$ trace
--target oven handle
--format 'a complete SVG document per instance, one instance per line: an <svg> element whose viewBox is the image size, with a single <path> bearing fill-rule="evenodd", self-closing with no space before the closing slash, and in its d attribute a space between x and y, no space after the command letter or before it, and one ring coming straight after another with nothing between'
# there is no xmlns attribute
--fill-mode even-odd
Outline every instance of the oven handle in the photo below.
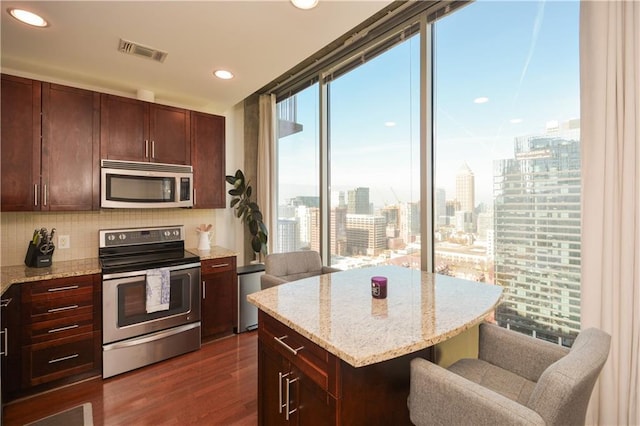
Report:
<svg viewBox="0 0 640 426"><path fill-rule="evenodd" d="M109 274L103 274L103 280L124 278L144 276L147 270L139 270L137 271L123 272L119 273ZM167 268L170 272L201 267L201 262L196 262L183 265L179 265L168 267Z"/></svg>
<svg viewBox="0 0 640 426"><path fill-rule="evenodd" d="M196 328L201 326L201 322L195 322L168 330L164 330L152 333L143 337L115 343L103 345L103 351L119 349L138 345L155 341Z"/></svg>

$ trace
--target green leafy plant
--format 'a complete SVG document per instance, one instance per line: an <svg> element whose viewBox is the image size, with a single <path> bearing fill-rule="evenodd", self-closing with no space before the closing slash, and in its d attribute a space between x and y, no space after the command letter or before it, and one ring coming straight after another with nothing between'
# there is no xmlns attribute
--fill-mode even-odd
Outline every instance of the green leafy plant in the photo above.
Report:
<svg viewBox="0 0 640 426"><path fill-rule="evenodd" d="M268 231L266 226L263 222L263 216L256 202L251 201L252 189L250 182L246 181L244 174L239 168L234 175L226 175L226 182L234 187L227 192L233 197L230 203L230 207L236 210L235 214L241 221L247 225L251 235L251 242L252 250L257 253L267 254Z"/></svg>

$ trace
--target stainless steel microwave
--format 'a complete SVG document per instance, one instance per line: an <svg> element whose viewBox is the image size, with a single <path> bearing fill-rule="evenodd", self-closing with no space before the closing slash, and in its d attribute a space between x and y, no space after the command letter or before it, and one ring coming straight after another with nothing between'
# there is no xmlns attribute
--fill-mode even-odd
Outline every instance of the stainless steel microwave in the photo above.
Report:
<svg viewBox="0 0 640 426"><path fill-rule="evenodd" d="M101 208L156 208L193 207L193 171L191 166L141 162L133 162L102 159L101 164Z"/></svg>

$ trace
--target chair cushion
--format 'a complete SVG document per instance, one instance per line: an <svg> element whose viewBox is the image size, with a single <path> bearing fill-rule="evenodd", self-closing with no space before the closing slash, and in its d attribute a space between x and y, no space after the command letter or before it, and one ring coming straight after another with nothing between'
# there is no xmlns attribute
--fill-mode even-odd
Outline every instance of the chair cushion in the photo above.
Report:
<svg viewBox="0 0 640 426"><path fill-rule="evenodd" d="M526 379L508 371L495 366L485 361L477 359L462 359L450 366L448 370L493 391L521 404L526 405L535 387L536 383Z"/></svg>
<svg viewBox="0 0 640 426"><path fill-rule="evenodd" d="M265 262L265 273L279 277L288 281L292 281L322 274L322 263L318 252L312 251L297 251L299 252L277 253L268 255Z"/></svg>

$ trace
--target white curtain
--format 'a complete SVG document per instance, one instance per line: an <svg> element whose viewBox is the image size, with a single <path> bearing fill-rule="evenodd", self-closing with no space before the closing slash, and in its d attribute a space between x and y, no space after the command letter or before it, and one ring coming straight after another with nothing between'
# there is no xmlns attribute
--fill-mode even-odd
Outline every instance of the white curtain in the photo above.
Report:
<svg viewBox="0 0 640 426"><path fill-rule="evenodd" d="M268 250L270 254L273 250L273 243L276 233L276 221L277 214L275 204L275 174L273 165L275 164L276 158L275 150L277 117L276 108L276 99L274 94L259 96L259 119L257 173L257 201L263 215L263 221L267 227L268 231Z"/></svg>
<svg viewBox="0 0 640 426"><path fill-rule="evenodd" d="M611 350L591 400L587 418L588 424L617 425L640 425L640 137L640 1L586 1L581 2L580 31L582 182L582 328L594 326L612 334Z"/></svg>

